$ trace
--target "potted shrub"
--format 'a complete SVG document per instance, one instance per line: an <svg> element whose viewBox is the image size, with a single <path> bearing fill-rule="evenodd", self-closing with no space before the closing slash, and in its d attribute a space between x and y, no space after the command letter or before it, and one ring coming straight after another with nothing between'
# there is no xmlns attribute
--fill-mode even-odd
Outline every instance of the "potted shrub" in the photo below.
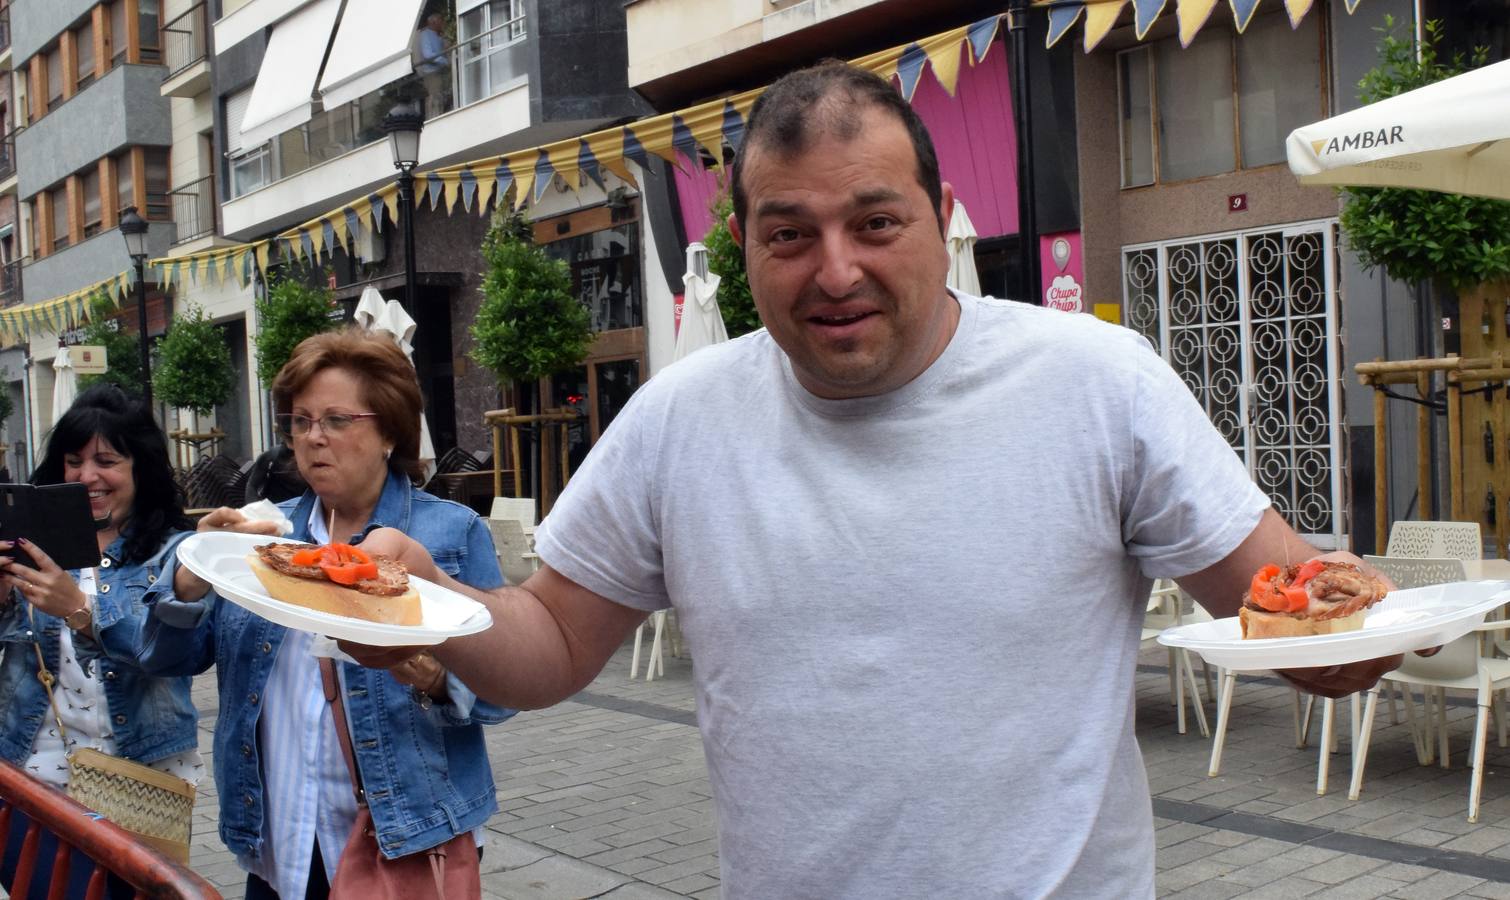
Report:
<svg viewBox="0 0 1510 900"><path fill-rule="evenodd" d="M337 304L328 290L311 286L296 279L284 276L272 278L265 295L255 303L258 327L255 341L258 380L265 387L269 386L289 359L295 347L306 338L334 328L337 322L331 318Z"/></svg>

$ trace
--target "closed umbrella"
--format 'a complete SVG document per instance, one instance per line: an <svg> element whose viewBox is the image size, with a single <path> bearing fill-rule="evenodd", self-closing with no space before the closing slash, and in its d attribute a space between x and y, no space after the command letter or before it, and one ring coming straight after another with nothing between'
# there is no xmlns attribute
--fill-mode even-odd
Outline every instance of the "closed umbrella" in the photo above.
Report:
<svg viewBox="0 0 1510 900"><path fill-rule="evenodd" d="M363 291L354 314L357 323L369 331L386 334L396 342L413 366L413 350L412 339L417 325L397 300L384 300L378 290L370 286ZM427 480L434 473L436 457L425 414L422 408L420 414L420 461L424 467Z"/></svg>
<svg viewBox="0 0 1510 900"><path fill-rule="evenodd" d="M70 350L65 346L60 346L53 360L54 378L52 405L52 420L55 424L69 409L77 396L77 375L72 365Z"/></svg>
<svg viewBox="0 0 1510 900"><path fill-rule="evenodd" d="M1510 60L1464 73L1297 129L1288 136L1287 151L1289 165L1302 183L1423 189L1510 200Z"/></svg>
<svg viewBox="0 0 1510 900"><path fill-rule="evenodd" d="M973 250L978 236L962 202L955 200L946 235L950 266L947 283L949 287L978 297L981 291Z"/></svg>
<svg viewBox="0 0 1510 900"><path fill-rule="evenodd" d="M720 276L708 272L707 249L701 242L692 242L686 250L687 270L684 276L685 292L680 325L676 337L673 359L678 360L703 347L726 341L728 336L716 299Z"/></svg>

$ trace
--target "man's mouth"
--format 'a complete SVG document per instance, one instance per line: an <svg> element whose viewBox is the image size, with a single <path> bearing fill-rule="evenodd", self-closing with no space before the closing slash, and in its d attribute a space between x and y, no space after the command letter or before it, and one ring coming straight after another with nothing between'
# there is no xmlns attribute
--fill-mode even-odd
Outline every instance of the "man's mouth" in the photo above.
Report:
<svg viewBox="0 0 1510 900"><path fill-rule="evenodd" d="M844 315L813 316L810 320L824 326L841 327L861 320L873 314L869 311Z"/></svg>

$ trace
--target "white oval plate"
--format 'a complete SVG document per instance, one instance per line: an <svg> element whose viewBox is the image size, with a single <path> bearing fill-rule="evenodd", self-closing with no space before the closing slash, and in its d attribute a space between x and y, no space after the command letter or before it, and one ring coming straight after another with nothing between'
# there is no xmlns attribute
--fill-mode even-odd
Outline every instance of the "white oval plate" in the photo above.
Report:
<svg viewBox="0 0 1510 900"><path fill-rule="evenodd" d="M1510 601L1510 581L1481 581L1451 583L1392 592L1368 611L1362 629L1341 634L1245 640L1241 638L1239 620L1234 617L1168 628L1159 635L1159 643L1196 652L1211 664L1238 671L1341 665L1442 645L1471 631L1491 610Z"/></svg>
<svg viewBox="0 0 1510 900"><path fill-rule="evenodd" d="M217 593L256 614L286 627L373 646L421 646L438 644L450 638L480 632L492 625L489 609L470 598L429 581L409 575L421 599L422 624L414 626L385 624L321 612L276 600L267 594L245 559L256 546L284 539L227 532L203 532L188 536L177 548L178 560L192 572L211 584Z"/></svg>

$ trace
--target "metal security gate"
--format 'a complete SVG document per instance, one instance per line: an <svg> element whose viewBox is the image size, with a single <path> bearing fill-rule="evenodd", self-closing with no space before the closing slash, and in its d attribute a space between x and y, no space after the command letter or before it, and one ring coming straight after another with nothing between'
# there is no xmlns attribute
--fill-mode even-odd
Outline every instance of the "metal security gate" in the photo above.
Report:
<svg viewBox="0 0 1510 900"><path fill-rule="evenodd" d="M1124 307L1127 325L1147 337L1187 384L1279 512L1310 541L1322 548L1349 547L1343 498L1342 427L1337 320L1335 223L1328 221L1123 248Z"/></svg>

